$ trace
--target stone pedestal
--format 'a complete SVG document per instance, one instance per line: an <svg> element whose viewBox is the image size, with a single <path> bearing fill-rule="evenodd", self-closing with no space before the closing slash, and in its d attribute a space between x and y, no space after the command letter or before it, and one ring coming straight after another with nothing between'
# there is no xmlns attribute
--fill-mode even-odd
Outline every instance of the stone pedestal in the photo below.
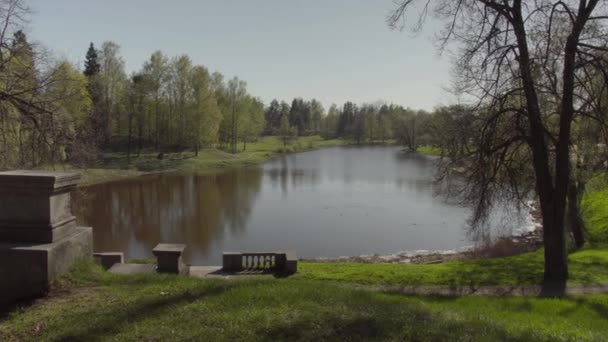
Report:
<svg viewBox="0 0 608 342"><path fill-rule="evenodd" d="M70 194L76 187L81 175L75 173L43 172L37 171L11 171L0 173L0 303L12 302L20 299L42 295L47 291L50 283L54 278L68 272L77 258L91 256L93 247L92 236L92 229L87 227L76 227L76 221L71 211Z"/></svg>
<svg viewBox="0 0 608 342"><path fill-rule="evenodd" d="M157 259L157 271L160 273L174 273L172 274L186 273L187 267L183 264L182 259L182 255L187 245L181 244L159 244L153 249L153 253Z"/></svg>
<svg viewBox="0 0 608 342"><path fill-rule="evenodd" d="M110 269L116 264L124 264L124 254L121 252L107 252L105 253L94 253L93 256L98 263L106 270Z"/></svg>
<svg viewBox="0 0 608 342"><path fill-rule="evenodd" d="M226 271L235 272L239 272L243 270L243 258L242 253L228 252L224 252L223 255L223 270Z"/></svg>

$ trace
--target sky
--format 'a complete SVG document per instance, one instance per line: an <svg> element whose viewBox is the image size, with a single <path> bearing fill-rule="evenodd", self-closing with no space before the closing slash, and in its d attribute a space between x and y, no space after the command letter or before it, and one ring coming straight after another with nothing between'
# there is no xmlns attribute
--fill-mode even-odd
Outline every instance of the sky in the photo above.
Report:
<svg viewBox="0 0 608 342"><path fill-rule="evenodd" d="M432 39L439 25L431 21L418 33L393 31L386 25L386 18L394 6L393 0L100 0L28 0L33 11L27 31L29 39L37 42L54 52L57 57L66 58L81 66L90 41L100 48L102 42L112 40L120 45L128 73L138 70L154 51L159 50L170 56L188 54L195 64L201 64L213 71L219 71L227 77L237 76L247 82L249 92L268 103L275 98L289 102L295 97L320 100L325 106L352 101L358 103L392 102L410 108L431 110L437 105L449 103L450 99L444 88L449 85L450 62L447 56L440 55Z"/></svg>

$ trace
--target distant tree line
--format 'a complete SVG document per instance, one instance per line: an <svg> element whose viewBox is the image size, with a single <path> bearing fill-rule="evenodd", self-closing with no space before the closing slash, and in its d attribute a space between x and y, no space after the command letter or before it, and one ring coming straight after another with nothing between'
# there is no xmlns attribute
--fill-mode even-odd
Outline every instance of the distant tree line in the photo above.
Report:
<svg viewBox="0 0 608 342"><path fill-rule="evenodd" d="M284 101L273 100L266 109L264 135L295 136L320 135L328 139L338 138L347 139L359 144L396 142L414 151L419 145L435 144L439 142L432 135L432 123L434 119L434 114L423 110L413 110L399 105L382 103L358 105L352 102L346 102L341 108L333 103L326 112L322 104L314 99L307 101L297 97L289 104Z"/></svg>
<svg viewBox="0 0 608 342"><path fill-rule="evenodd" d="M105 151L125 151L128 159L141 154L143 150L159 152L191 150L197 155L202 148L218 147L233 153L244 150L261 135L277 135L286 147L299 136L320 135L328 139L337 138L348 139L359 144L397 142L415 150L418 145L432 143L425 127L432 115L391 104L356 104L348 101L341 107L332 104L327 112L319 100L296 98L289 102L274 100L266 106L261 100L248 92L246 83L236 77L227 80L221 73L193 63L188 54L171 57L160 51L154 52L139 70L127 75L120 45L109 40L97 46L93 43L83 50L85 59L83 69L68 60L57 60L42 47L30 42L24 32L29 12L24 0L0 0L0 11L3 15L0 36L0 169L25 168L64 162L85 166L96 160Z"/></svg>

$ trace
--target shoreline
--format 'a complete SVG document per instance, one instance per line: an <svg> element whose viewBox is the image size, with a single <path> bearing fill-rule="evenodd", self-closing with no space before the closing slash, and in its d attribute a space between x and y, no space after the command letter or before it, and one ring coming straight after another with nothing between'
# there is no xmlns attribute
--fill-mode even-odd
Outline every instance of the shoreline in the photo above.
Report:
<svg viewBox="0 0 608 342"><path fill-rule="evenodd" d="M314 263L358 263L377 264L381 263L388 264L433 264L442 263L447 261L466 260L476 260L488 258L512 256L535 251L542 247L542 226L539 222L539 211L530 201L528 204L529 210L526 216L526 225L514 231L512 235L499 237L494 241L490 243L484 243L447 250L410 250L402 251L392 254L370 254L355 256L322 257L302 259L302 261Z"/></svg>
<svg viewBox="0 0 608 342"><path fill-rule="evenodd" d="M497 243L489 246L484 245L480 246L467 246L451 250L417 250L403 251L393 254L383 255L377 254L354 256L343 256L334 258L324 257L300 259L304 262L317 263L358 263L377 264L381 263L388 264L435 264L448 261L482 259L496 257L506 257L535 251L542 247L541 231L536 231L523 234L500 238Z"/></svg>
<svg viewBox="0 0 608 342"><path fill-rule="evenodd" d="M158 159L158 152L146 151L138 157L134 156L128 161L124 152L104 153L103 160L91 164L86 167L78 167L67 164L51 165L43 168L47 170L55 170L67 172L79 172L82 177L79 186L84 187L124 180L150 175L170 173L216 174L235 168L247 167L264 163L288 154L311 151L330 147L350 145L347 140L337 139L327 140L319 136L308 136L300 138L299 142L288 146L289 151L282 151L283 146L279 139L273 136L261 138L257 143L248 144L248 149L236 154L232 154L217 148L210 148L199 151L199 155L195 156L194 152L167 152L162 159Z"/></svg>
<svg viewBox="0 0 608 342"><path fill-rule="evenodd" d="M232 154L218 148L209 148L199 151L199 156L195 156L193 151L181 152L166 152L164 159L158 159L158 151L146 151L139 156L132 156L131 161L127 161L125 152L109 152L103 153L102 160L91 163L85 167L80 167L68 164L47 165L41 168L48 171L79 172L82 177L79 187L86 187L156 174L185 173L205 175L221 173L231 169L258 165L286 155L311 151L340 146L396 146L393 141L358 145L343 139L326 139L319 136L309 136L301 137L298 142L287 147L287 152L278 138L274 136L261 137L257 143L250 143L247 150ZM410 152L425 156L435 156L437 155L421 148L418 152Z"/></svg>

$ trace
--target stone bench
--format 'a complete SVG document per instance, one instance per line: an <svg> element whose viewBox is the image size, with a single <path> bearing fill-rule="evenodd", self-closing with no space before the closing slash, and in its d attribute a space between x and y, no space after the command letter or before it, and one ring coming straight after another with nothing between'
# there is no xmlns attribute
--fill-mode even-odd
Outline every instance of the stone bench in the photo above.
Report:
<svg viewBox="0 0 608 342"><path fill-rule="evenodd" d="M110 269L116 264L124 264L124 254L120 252L109 252L107 253L94 253L93 256L98 263L106 270Z"/></svg>
<svg viewBox="0 0 608 342"><path fill-rule="evenodd" d="M184 273L188 270L186 266L182 261L182 255L187 245L181 244L158 244L152 251L157 259L157 272L162 273L168 273L177 274Z"/></svg>
<svg viewBox="0 0 608 342"><path fill-rule="evenodd" d="M286 254L286 261L284 269L285 272L290 274L294 274L297 272L297 268L298 260L295 252L291 251L284 254Z"/></svg>
<svg viewBox="0 0 608 342"><path fill-rule="evenodd" d="M297 272L297 258L295 252L264 252L252 253L230 252L224 252L222 270L230 272L240 272L246 270L257 270L292 274Z"/></svg>

